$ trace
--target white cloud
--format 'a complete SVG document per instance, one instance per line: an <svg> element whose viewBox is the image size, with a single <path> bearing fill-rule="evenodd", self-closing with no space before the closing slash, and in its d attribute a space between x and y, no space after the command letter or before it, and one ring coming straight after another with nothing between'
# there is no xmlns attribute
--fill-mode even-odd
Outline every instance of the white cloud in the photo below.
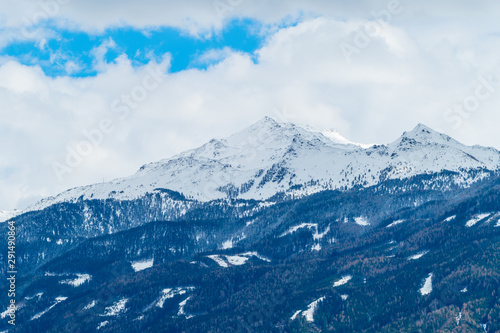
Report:
<svg viewBox="0 0 500 333"><path fill-rule="evenodd" d="M220 62L228 57L234 52L231 48L227 47L225 47L221 49L211 49L200 55L193 63L196 65L209 65L216 64Z"/></svg>
<svg viewBox="0 0 500 333"><path fill-rule="evenodd" d="M107 67L107 63L105 59L105 57L108 51L116 48L117 45L112 38L108 38L108 39L104 41L98 46L94 48L90 51L90 53L94 58L94 60L93 67L99 71L104 69Z"/></svg>
<svg viewBox="0 0 500 333"><path fill-rule="evenodd" d="M4 88L4 89L17 94L24 93L33 94L44 90L45 86L45 81L44 83L45 76L42 70L38 67L30 67L21 65L14 61L9 61L0 67L0 76L3 80L0 80L0 87Z"/></svg>
<svg viewBox="0 0 500 333"><path fill-rule="evenodd" d="M69 75L71 75L78 72L81 68L80 64L79 66L75 61L70 61L72 60L68 61L64 64L65 72Z"/></svg>
<svg viewBox="0 0 500 333"><path fill-rule="evenodd" d="M47 77L38 66L23 66L11 59L0 59L0 187L0 209L22 208L34 200L72 187L131 174L144 163L161 159L204 143L213 137L226 136L285 106L292 120L306 123L321 129L334 128L353 141L387 143L420 122L441 130L469 144L498 145L500 137L496 128L499 121L500 87L494 86L495 91L472 112L464 112L459 116L463 123L455 128L457 113L445 114L448 108L474 94L481 82L478 78L487 78L498 69L498 35L495 30L497 9L482 1L471 7L449 2L433 3L432 9L403 1L405 10L391 19L348 64L340 47L343 42L352 44L357 34L373 21L369 12L383 10L389 3L384 1L347 3L324 1L293 1L268 3L244 1L233 9L229 15L252 16L267 22L276 22L288 16L304 15L303 21L296 26L277 30L257 53L258 63L253 62L251 56L225 49L208 52L199 61L223 60L205 70L194 69L166 75L158 87L147 91L147 97L135 107L130 107L130 116L124 119L112 111L113 102L119 101L134 93L142 99L144 85L153 86L146 67L134 68L124 55L113 65L98 61L99 75L87 78ZM164 1L151 3L124 1L118 6L110 1L71 2L59 8L58 14L73 25L80 25L88 29L98 29L115 24L131 24L139 26L166 24L185 27L195 33L199 27L217 26L225 19L216 15L211 1L172 4ZM59 182L52 168L52 161L64 162L69 148L74 150L85 138L83 131L93 131L106 117L113 121L114 128L81 164ZM33 15L39 7L27 4L24 12L19 2L11 2L3 9L3 25L12 27L21 24L23 15ZM94 53L100 60L113 43L109 41ZM64 59L68 72L79 66ZM168 68L170 59L167 54L161 68Z"/></svg>
<svg viewBox="0 0 500 333"><path fill-rule="evenodd" d="M2 24L9 27L18 27L37 23L46 18L53 19L61 19L61 24L82 28L88 31L98 31L110 26L130 25L143 28L165 25L179 27L195 33L220 27L225 21L234 17L251 17L267 23L273 23L295 17L311 18L319 15L333 19L348 20L353 18L368 19L372 17L372 13L379 13L390 6L393 0L360 0L355 2L316 0L305 1L297 0L268 1L262 0L207 0L173 1L150 0L142 1L123 0L119 2L108 0L104 1L92 0L83 1L67 0L43 0L39 1L19 0L3 4L0 16ZM453 35L458 39L462 38L461 31L455 29L454 23L458 23L459 30L466 32L465 37L472 35L467 33L469 26L475 29L490 28L485 22L495 22L500 9L496 4L486 0L481 0L473 2L445 0L438 3L427 1L396 0L403 9L403 13L399 15L398 22L406 21L409 25L420 22L427 24L439 24L445 26L441 32ZM420 29L421 25L414 25L415 29ZM220 12L220 3L224 9Z"/></svg>

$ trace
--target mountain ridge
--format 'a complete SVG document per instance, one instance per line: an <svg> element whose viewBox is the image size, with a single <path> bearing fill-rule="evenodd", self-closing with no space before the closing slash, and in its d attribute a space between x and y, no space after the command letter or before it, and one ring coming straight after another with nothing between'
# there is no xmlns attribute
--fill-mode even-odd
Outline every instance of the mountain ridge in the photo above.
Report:
<svg viewBox="0 0 500 333"><path fill-rule="evenodd" d="M82 196L86 199L101 199L134 200L159 188L176 191L191 199L206 201L228 198L267 200L278 193L299 196L326 190L351 188L355 186L372 186L386 179L407 178L415 175L433 173L446 170L459 173L456 182L468 185L472 180L462 171L483 169L493 171L500 169L500 153L497 149L478 146L467 146L422 124L418 124L413 130L404 133L393 142L381 145L364 145L351 142L334 131L321 131L291 123L279 123L268 116L249 127L226 138L214 139L199 147L141 167L134 175L108 182L74 188L30 206L25 211L40 210L59 202L73 202Z"/></svg>

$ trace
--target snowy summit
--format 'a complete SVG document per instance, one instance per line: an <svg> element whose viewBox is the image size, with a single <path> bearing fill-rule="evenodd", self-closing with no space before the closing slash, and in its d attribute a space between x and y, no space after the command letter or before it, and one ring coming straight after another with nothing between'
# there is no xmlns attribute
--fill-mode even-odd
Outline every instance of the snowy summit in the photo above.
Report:
<svg viewBox="0 0 500 333"><path fill-rule="evenodd" d="M145 165L133 176L99 184L71 189L55 197L46 199L28 208L28 210L38 210L59 202L74 202L83 195L83 199L106 199L129 200L139 198L158 189L167 189L179 192L188 198L204 201L225 198L256 199L265 200L280 192L298 197L329 189L347 189L356 186L371 186L388 179L401 179L423 174L431 174L446 170L457 172L456 184L466 184L474 181L466 171L475 170L498 170L500 166L500 152L495 149L478 146L466 146L421 124L391 143L383 145L364 145L353 143L334 131L318 131L311 128L290 123L281 123L266 117L251 126L225 139L214 139L200 147L157 162Z"/></svg>

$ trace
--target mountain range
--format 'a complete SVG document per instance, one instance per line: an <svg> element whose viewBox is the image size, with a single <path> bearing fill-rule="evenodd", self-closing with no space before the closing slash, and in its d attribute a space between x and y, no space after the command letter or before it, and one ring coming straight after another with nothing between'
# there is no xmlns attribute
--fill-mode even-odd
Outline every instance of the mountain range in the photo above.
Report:
<svg viewBox="0 0 500 333"><path fill-rule="evenodd" d="M16 258L19 274L17 281L17 324L13 328L5 322L9 311L0 309L0 331L15 332L450 332L500 332L500 153L497 149L462 144L421 124L387 145L364 145L351 142L335 131L320 131L290 123L280 123L268 117L226 139L214 139L202 146L161 161L144 165L135 175L109 182L75 188L41 201L21 211L0 213L3 219L17 224ZM8 222L0 224L2 232L7 235ZM1 276L7 275L7 267L1 266ZM1 252L0 260L6 263L6 253ZM8 302L6 295L1 295L2 305ZM6 239L1 239L1 247L7 248ZM4 278L0 286L9 289Z"/></svg>
<svg viewBox="0 0 500 333"><path fill-rule="evenodd" d="M498 170L500 166L500 153L497 149L478 146L467 147L446 135L436 132L422 124L417 125L412 131L406 132L394 142L384 145L363 145L350 142L335 131L318 131L311 128L290 123L279 123L271 118L266 117L250 127L225 139L214 139L200 147L160 161L142 166L135 175L105 183L75 188L31 206L27 210L39 210L59 202L74 202L83 197L84 200L99 199L134 200L161 187L181 193L187 198L204 202L221 199L267 200L279 194L296 198L325 190L348 189L358 186L372 186L385 180L409 178L416 175L437 173L445 170L456 172L455 182L465 186L478 179L467 173L471 170Z"/></svg>

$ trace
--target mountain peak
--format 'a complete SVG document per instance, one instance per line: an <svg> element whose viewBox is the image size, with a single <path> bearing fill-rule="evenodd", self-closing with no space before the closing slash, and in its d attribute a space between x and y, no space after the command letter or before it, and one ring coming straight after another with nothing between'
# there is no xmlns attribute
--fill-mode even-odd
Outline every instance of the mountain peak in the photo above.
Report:
<svg viewBox="0 0 500 333"><path fill-rule="evenodd" d="M409 141L415 141L420 143L429 144L435 143L438 144L443 144L448 143L451 141L455 141L450 137L446 135L436 131L429 127L421 123L419 123L414 129L408 132L404 132L400 139L397 140L398 143L401 143Z"/></svg>
<svg viewBox="0 0 500 333"><path fill-rule="evenodd" d="M429 127L421 123L418 123L412 131L409 132L414 133L427 133L425 134L438 133Z"/></svg>
<svg viewBox="0 0 500 333"><path fill-rule="evenodd" d="M433 133L438 133L431 128L421 123L418 123L413 129L409 131L405 131L403 134L403 136L412 137L422 135L429 135Z"/></svg>
<svg viewBox="0 0 500 333"><path fill-rule="evenodd" d="M280 123L274 119L268 116L265 116L251 126L252 127L256 127L263 128L261 127L275 128L280 126Z"/></svg>
<svg viewBox="0 0 500 333"><path fill-rule="evenodd" d="M278 123L274 118L267 116L265 116L258 121L258 123L265 123L278 124Z"/></svg>
<svg viewBox="0 0 500 333"><path fill-rule="evenodd" d="M267 116L252 125L246 130L232 136L235 137L240 136L242 132L246 135L260 135L261 138L267 135L271 136L275 139L279 138L280 140L285 137L296 140L300 137L305 142L313 142L311 141L321 142L327 145L334 145L338 147L349 148L363 147L364 148L370 147L372 145L365 145L353 142L345 138L336 129L324 130L319 130L309 125L297 123L279 121Z"/></svg>

